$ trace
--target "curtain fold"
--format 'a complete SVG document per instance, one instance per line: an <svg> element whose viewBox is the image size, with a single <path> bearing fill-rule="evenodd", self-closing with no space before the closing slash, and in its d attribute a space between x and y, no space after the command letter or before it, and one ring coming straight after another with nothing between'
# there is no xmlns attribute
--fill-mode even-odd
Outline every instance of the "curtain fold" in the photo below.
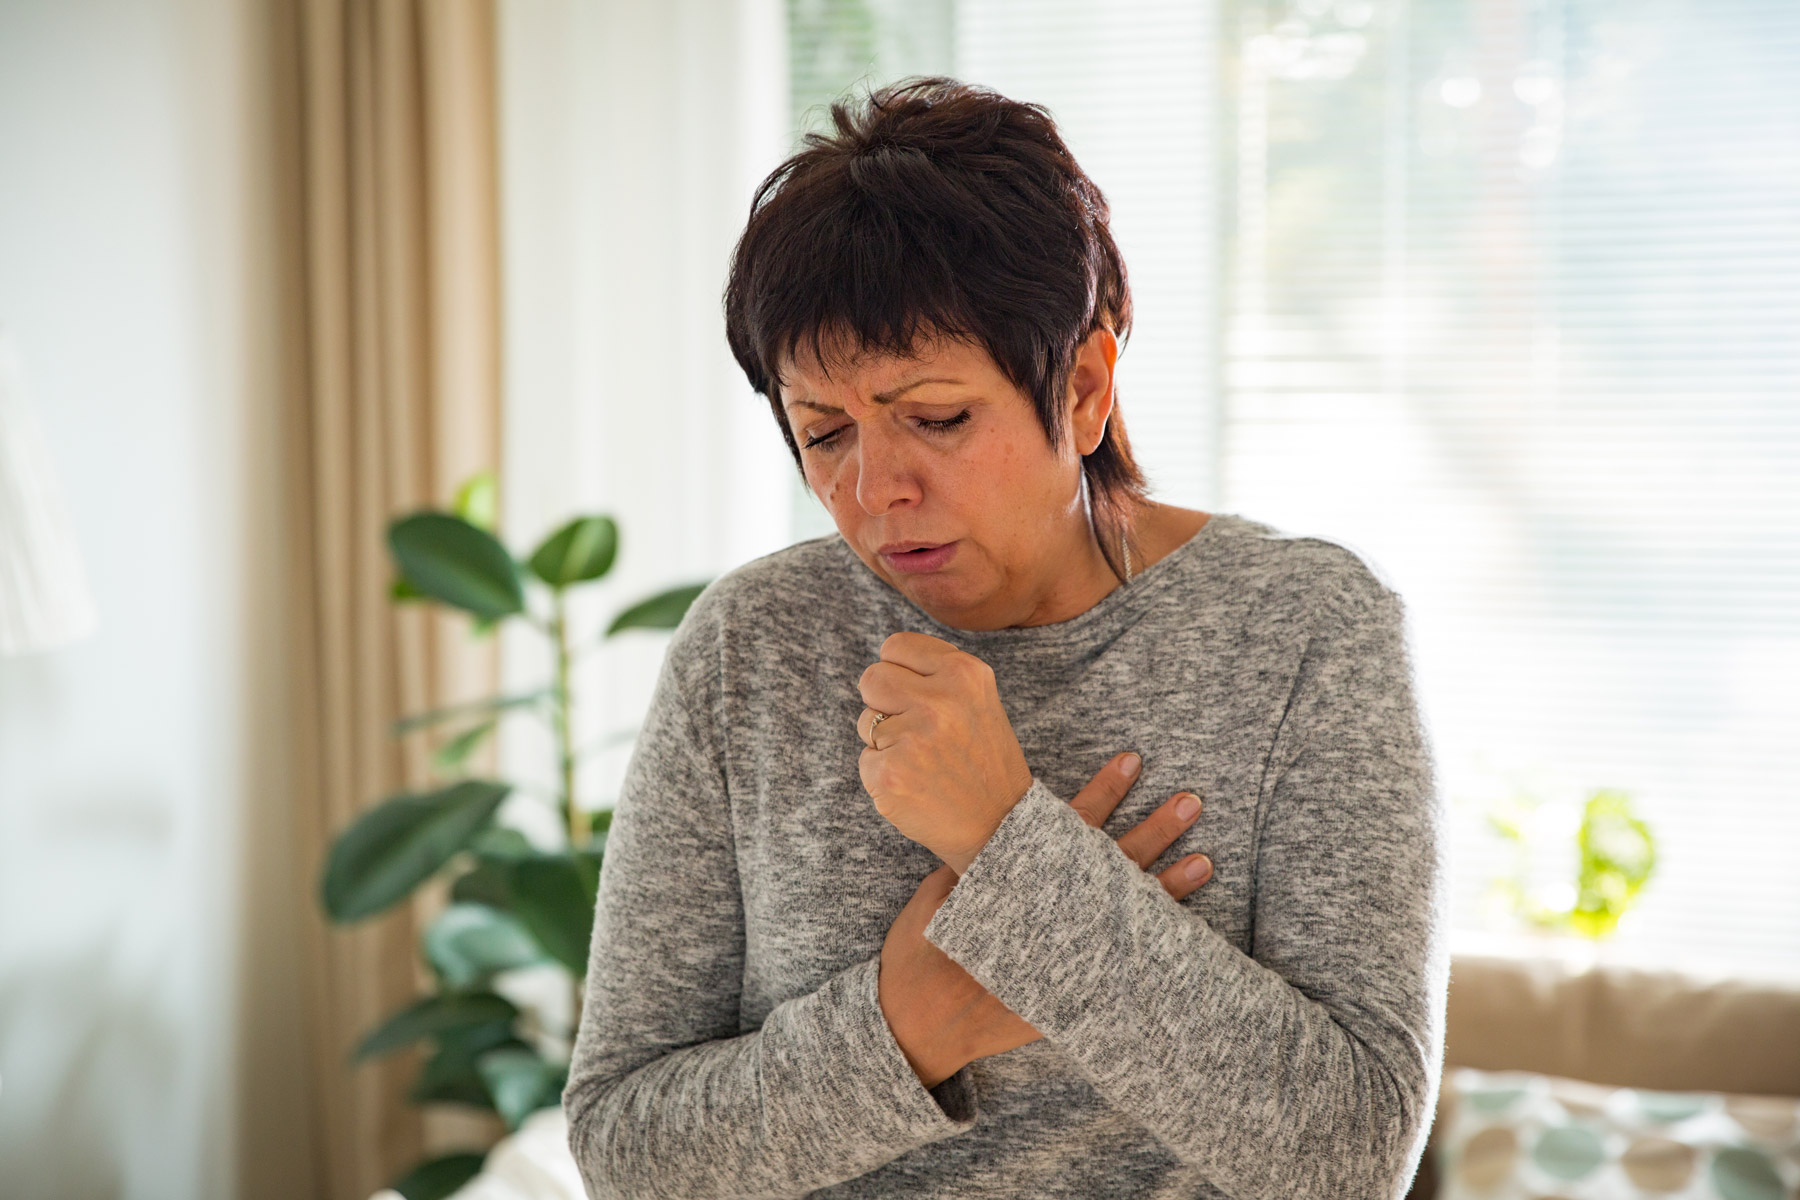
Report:
<svg viewBox="0 0 1800 1200"><path fill-rule="evenodd" d="M316 883L332 838L361 812L393 792L430 787L427 734L394 739L389 724L402 714L492 694L500 684L499 639L472 640L469 617L390 603L386 525L396 515L420 507L447 507L462 480L501 461L494 15L492 0L290 0L298 83L292 151L298 160L297 236L303 248L301 377L286 465L295 484L293 566L304 587L290 644L298 690L294 739L297 874L302 882L311 1094L322 1139L312 1192L332 1200L362 1200L428 1153L490 1141L499 1123L418 1109L405 1098L420 1061L417 1050L352 1067L347 1056L364 1032L417 997L427 981L416 949L419 926L443 900L436 893L353 927L329 926L318 904ZM493 743L470 764L477 775L493 773Z"/></svg>

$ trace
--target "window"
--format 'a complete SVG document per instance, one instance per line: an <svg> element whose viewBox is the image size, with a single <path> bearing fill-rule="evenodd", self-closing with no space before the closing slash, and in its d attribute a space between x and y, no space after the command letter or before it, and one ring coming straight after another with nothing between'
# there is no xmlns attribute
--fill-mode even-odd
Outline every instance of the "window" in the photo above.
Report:
<svg viewBox="0 0 1800 1200"><path fill-rule="evenodd" d="M1120 401L1159 498L1330 537L1362 552L1407 600L1421 698L1456 827L1458 930L1491 927L1482 886L1503 861L1483 809L1517 785L1568 811L1593 788L1623 787L1659 838L1658 872L1613 941L1627 956L1800 967L1800 803L1786 763L1800 727L1800 95L1800 8L1777 0L1213 0L1209 3L958 0L933 14L926 39L896 5L789 3L795 113L853 83L937 69L1049 106L1110 201L1138 304L1138 325L1120 365ZM797 537L831 529L822 508L799 492Z"/></svg>

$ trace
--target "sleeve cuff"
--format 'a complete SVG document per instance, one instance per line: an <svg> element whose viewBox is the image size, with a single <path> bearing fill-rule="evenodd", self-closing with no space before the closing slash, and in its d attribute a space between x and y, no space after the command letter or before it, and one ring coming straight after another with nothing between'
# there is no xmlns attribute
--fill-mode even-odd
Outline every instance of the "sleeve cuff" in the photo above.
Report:
<svg viewBox="0 0 1800 1200"><path fill-rule="evenodd" d="M1119 886L1162 890L1162 884L1126 857L1109 834L1088 824L1078 812L1034 776L1031 786L990 837L923 931L924 937L952 958L999 1000L1049 1037L1067 1034L1088 1018L1081 979L1088 967L1074 948L1109 944L1105 908L1071 898L1113 894Z"/></svg>
<svg viewBox="0 0 1800 1200"><path fill-rule="evenodd" d="M968 1066L927 1091L905 1058L880 1007L878 986L880 962L879 954L838 973L814 994L823 1025L814 1035L837 1048L835 1053L802 1055L803 1061L828 1064L826 1070L799 1089L813 1111L812 1119L850 1142L876 1142L903 1151L965 1131L973 1124L979 1108Z"/></svg>

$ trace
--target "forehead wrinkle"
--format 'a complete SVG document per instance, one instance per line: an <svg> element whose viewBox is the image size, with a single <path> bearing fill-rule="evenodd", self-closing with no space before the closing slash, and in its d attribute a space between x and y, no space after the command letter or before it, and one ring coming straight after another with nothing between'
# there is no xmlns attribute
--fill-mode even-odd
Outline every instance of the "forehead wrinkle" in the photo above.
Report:
<svg viewBox="0 0 1800 1200"><path fill-rule="evenodd" d="M777 390L785 388L789 382L782 368L798 367L803 344L810 351L808 369L816 369L827 382L832 380L835 368L853 367L874 358L888 357L917 362L935 357L932 351L957 342L986 352L986 347L951 323L916 318L902 348L889 348L885 339L867 337L842 324L816 323L807 328L790 332L768 357L773 364L769 374ZM916 380L874 395L876 405L888 405L902 392L930 381L962 386L965 380L934 377ZM826 413L841 413L845 410L811 400L782 401L784 411L798 405Z"/></svg>
<svg viewBox="0 0 1800 1200"><path fill-rule="evenodd" d="M942 384L961 385L963 381L949 378L929 377L911 381L881 393L874 394L871 398L876 405L889 405L906 392L918 387L934 383ZM827 413L842 413L844 409L827 405L809 399L797 398L787 403L789 407L799 406Z"/></svg>

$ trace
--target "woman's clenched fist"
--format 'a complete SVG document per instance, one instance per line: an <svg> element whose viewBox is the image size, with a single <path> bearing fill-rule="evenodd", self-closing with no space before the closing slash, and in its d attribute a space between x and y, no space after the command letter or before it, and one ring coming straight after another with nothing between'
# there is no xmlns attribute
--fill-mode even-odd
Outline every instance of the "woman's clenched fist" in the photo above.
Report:
<svg viewBox="0 0 1800 1200"><path fill-rule="evenodd" d="M881 643L880 658L863 672L857 688L867 706L857 718L857 732L866 745L858 761L861 778L879 813L907 837L931 850L960 876L1032 783L1032 774L1000 700L990 666L942 639L916 632L896 632ZM877 713L888 714L871 735Z"/></svg>

